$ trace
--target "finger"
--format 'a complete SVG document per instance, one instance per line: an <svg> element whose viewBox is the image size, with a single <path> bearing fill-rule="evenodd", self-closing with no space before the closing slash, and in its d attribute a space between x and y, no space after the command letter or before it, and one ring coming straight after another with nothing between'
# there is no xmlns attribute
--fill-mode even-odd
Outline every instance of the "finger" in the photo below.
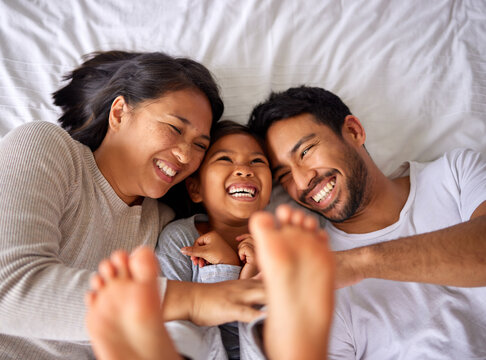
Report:
<svg viewBox="0 0 486 360"><path fill-rule="evenodd" d="M205 253L205 249L204 247L196 246L190 246L188 247L184 247L180 249L181 253L182 253L185 255L193 257L203 257L201 256Z"/></svg>
<svg viewBox="0 0 486 360"><path fill-rule="evenodd" d="M200 258L198 259L199 267L201 268L205 266L206 265L206 261L202 258Z"/></svg>
<svg viewBox="0 0 486 360"><path fill-rule="evenodd" d="M207 234L205 234L199 237L195 240L194 245L195 246L200 245L198 246L203 246L211 243L211 239L213 238Z"/></svg>
<svg viewBox="0 0 486 360"><path fill-rule="evenodd" d="M235 237L236 242L237 241L241 241L244 240L248 238L251 238L251 234L247 233L246 234L242 234Z"/></svg>
<svg viewBox="0 0 486 360"><path fill-rule="evenodd" d="M239 302L246 305L262 305L266 304L266 296L265 289L262 282L260 280L252 279L245 280L236 280L242 282L247 282L248 287L244 290L238 292Z"/></svg>
<svg viewBox="0 0 486 360"><path fill-rule="evenodd" d="M246 322L250 322L265 314L262 310L258 310L250 306L246 306L242 305L240 306L235 306L234 313L234 321Z"/></svg>

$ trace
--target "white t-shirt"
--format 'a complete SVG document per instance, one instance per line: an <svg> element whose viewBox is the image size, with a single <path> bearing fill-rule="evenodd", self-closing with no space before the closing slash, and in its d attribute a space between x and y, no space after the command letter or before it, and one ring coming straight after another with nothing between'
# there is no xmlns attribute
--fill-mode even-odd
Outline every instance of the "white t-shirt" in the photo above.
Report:
<svg viewBox="0 0 486 360"><path fill-rule="evenodd" d="M367 279L355 285L336 291L336 307L330 341L329 359L486 359L486 288L462 288L374 279ZM486 160L484 156L471 150L457 149L428 164L410 162L410 194L397 222L386 228L368 234L347 234L328 224L326 229L330 235L332 250L343 250L444 228L468 220L476 208L486 200Z"/></svg>

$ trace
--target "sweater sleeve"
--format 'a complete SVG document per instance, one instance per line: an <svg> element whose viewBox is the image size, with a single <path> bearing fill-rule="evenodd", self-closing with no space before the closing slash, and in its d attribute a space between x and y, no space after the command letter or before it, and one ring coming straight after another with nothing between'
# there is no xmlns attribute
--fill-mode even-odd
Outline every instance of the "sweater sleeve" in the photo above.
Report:
<svg viewBox="0 0 486 360"><path fill-rule="evenodd" d="M76 184L80 160L79 147L64 130L53 124L42 122L34 122L15 129L0 141L0 163L2 167L0 174L0 288L0 332L16 336L67 341L89 340L84 327L85 308L83 302L84 295L89 286L90 271L67 267L61 260L59 254L63 239L59 227L63 217L63 208L72 188Z"/></svg>

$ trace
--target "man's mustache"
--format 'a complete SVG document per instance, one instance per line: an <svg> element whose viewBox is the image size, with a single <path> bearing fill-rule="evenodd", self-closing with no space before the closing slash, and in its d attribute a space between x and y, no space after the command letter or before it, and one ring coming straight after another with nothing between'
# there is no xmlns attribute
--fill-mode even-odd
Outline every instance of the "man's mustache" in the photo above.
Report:
<svg viewBox="0 0 486 360"><path fill-rule="evenodd" d="M310 182L308 186L299 196L299 201L303 203L306 203L309 193L320 183L327 178L331 177L337 174L339 172L336 170L331 170L326 173L322 175L314 177Z"/></svg>

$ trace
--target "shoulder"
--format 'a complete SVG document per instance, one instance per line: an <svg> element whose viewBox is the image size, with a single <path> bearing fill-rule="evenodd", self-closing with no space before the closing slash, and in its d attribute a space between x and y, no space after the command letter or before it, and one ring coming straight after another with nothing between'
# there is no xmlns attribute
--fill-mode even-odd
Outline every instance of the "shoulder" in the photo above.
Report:
<svg viewBox="0 0 486 360"><path fill-rule="evenodd" d="M56 124L44 121L33 121L22 125L10 131L1 141L1 148L9 150L11 155L22 155L30 158L51 157L53 160L58 159L75 156L79 157L81 152L82 145L73 139L66 131Z"/></svg>
<svg viewBox="0 0 486 360"><path fill-rule="evenodd" d="M189 218L176 220L168 224L162 231L157 242L158 255L180 253L179 249L185 246L192 246L199 235L199 234L194 223L195 219L195 215Z"/></svg>
<svg viewBox="0 0 486 360"><path fill-rule="evenodd" d="M45 121L31 121L13 129L5 136L4 140L15 139L35 139L42 140L45 138L55 138L60 140L69 141L74 141L70 136L64 129L57 125L53 123Z"/></svg>
<svg viewBox="0 0 486 360"><path fill-rule="evenodd" d="M459 168L464 167L466 168L475 166L486 161L484 154L468 148L459 148L451 151L445 154L444 157L447 161L451 163L451 165Z"/></svg>
<svg viewBox="0 0 486 360"><path fill-rule="evenodd" d="M159 232L163 230L174 218L175 214L173 210L168 206L160 201L156 200L158 209L160 224Z"/></svg>
<svg viewBox="0 0 486 360"><path fill-rule="evenodd" d="M192 216L192 217L181 219L176 220L169 223L163 230L161 235L163 234L168 235L166 234L180 233L193 232L196 230L195 225L195 216Z"/></svg>
<svg viewBox="0 0 486 360"><path fill-rule="evenodd" d="M433 172L437 173L441 171L446 173L459 174L470 169L477 168L477 167L484 168L485 164L485 156L479 152L466 148L458 148L447 152L438 158L427 163L410 162L412 166L418 169L423 170L426 172Z"/></svg>

